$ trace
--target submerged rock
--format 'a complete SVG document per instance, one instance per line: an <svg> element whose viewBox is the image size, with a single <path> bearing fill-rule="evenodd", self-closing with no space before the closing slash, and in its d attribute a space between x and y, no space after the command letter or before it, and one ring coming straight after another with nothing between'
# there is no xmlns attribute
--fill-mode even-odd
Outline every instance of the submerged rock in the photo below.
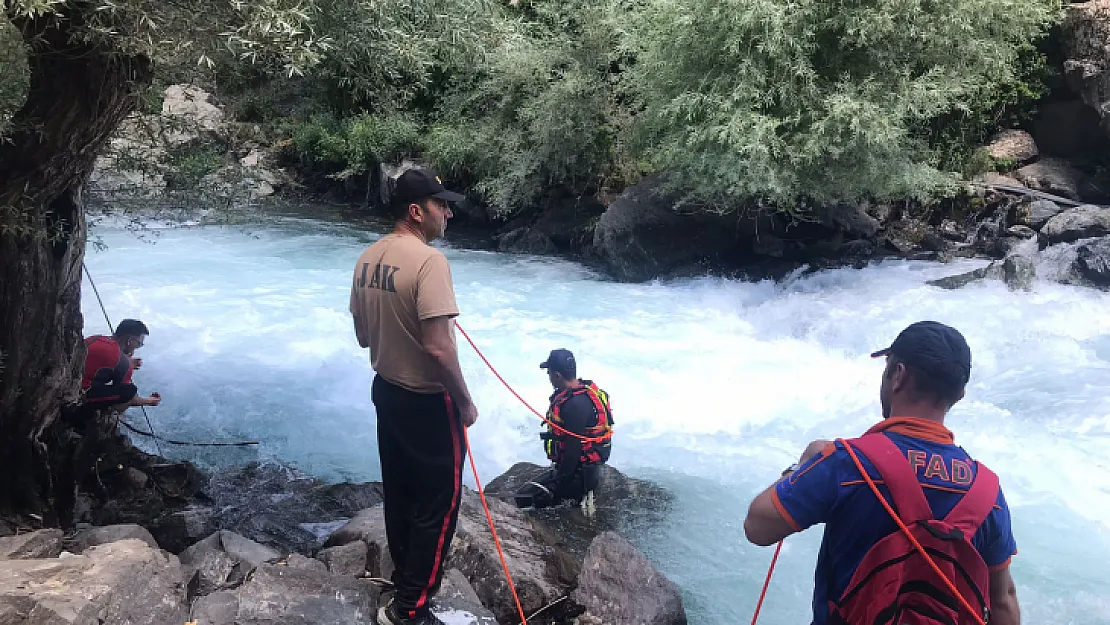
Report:
<svg viewBox="0 0 1110 625"><path fill-rule="evenodd" d="M1003 261L996 261L985 267L966 273L930 281L929 285L951 290L961 288L971 283L985 279L991 279L1002 280L1012 290L1031 290L1036 277L1036 269L1031 259L1020 255L1013 255L1008 257Z"/></svg>

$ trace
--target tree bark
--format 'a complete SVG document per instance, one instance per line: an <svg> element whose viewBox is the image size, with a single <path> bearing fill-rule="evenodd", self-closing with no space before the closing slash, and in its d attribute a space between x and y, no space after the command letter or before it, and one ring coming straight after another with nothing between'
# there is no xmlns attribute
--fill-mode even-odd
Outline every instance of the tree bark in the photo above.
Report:
<svg viewBox="0 0 1110 625"><path fill-rule="evenodd" d="M65 17L20 18L7 14L29 46L30 87L26 102L11 120L10 132L0 139L0 477L0 511L38 513L48 525L69 524L68 510L58 510L58 492L73 486L59 483L52 431L64 407L78 402L85 349L82 338L81 271L87 237L82 194L97 157L119 124L137 106L139 94L152 82L152 63L144 56L128 56L103 44L86 43L73 36L81 30L86 3L70 2L62 8Z"/></svg>

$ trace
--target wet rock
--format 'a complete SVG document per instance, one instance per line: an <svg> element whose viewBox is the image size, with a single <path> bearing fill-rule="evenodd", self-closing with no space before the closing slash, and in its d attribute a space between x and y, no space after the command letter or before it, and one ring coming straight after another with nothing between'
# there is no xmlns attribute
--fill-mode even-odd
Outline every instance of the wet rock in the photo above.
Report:
<svg viewBox="0 0 1110 625"><path fill-rule="evenodd" d="M1103 208L1091 205L1085 205L1065 210L1048 220L1041 230L1041 234L1047 245L1075 241L1086 238L1099 237L1110 234L1110 209Z"/></svg>
<svg viewBox="0 0 1110 625"><path fill-rule="evenodd" d="M316 557L323 562L332 574L356 577L360 576L367 570L368 552L367 544L359 539L341 546L332 547L322 550Z"/></svg>
<svg viewBox="0 0 1110 625"><path fill-rule="evenodd" d="M1005 233L1009 236L1024 239L1030 239L1036 237L1037 233L1030 227L1022 225L1016 225L1008 227Z"/></svg>
<svg viewBox="0 0 1110 625"><path fill-rule="evenodd" d="M985 279L992 279L1004 281L1011 290L1030 290L1036 278L1036 270L1032 261L1027 257L1020 255L1012 255L1001 261L996 261L985 267L966 273L930 281L929 285L951 290L961 288L971 283Z"/></svg>
<svg viewBox="0 0 1110 625"><path fill-rule="evenodd" d="M831 204L818 207L817 215L824 225L848 234L866 238L873 237L881 227L880 221L867 213L866 207L856 204Z"/></svg>
<svg viewBox="0 0 1110 625"><path fill-rule="evenodd" d="M521 227L502 235L498 239L498 248L499 252L539 255L548 255L557 253L558 249L549 237L529 227Z"/></svg>
<svg viewBox="0 0 1110 625"><path fill-rule="evenodd" d="M1076 265L1079 271L1080 275L1096 285L1104 287L1110 286L1110 237L1106 237L1081 245L1077 251Z"/></svg>
<svg viewBox="0 0 1110 625"><path fill-rule="evenodd" d="M326 484L306 476L291 468L271 463L256 463L236 470L214 475L203 493L220 511L212 518L217 527L229 530L257 542L285 552L313 553L321 547L322 537L310 530L313 524L331 523L338 519L351 519L361 510L382 504L381 483L344 484Z"/></svg>
<svg viewBox="0 0 1110 625"><path fill-rule="evenodd" d="M92 547L130 539L137 539L156 549L160 548L158 544L148 530L136 524L121 524L102 527L95 527L79 530L67 543L67 550L73 553L80 554Z"/></svg>
<svg viewBox="0 0 1110 625"><path fill-rule="evenodd" d="M1031 200L1027 198L1015 205L1011 223L1027 226L1035 230L1040 230L1049 220L1065 210L1062 206L1048 200Z"/></svg>
<svg viewBox="0 0 1110 625"><path fill-rule="evenodd" d="M1003 274L1002 279L1011 290L1022 290L1027 291L1031 290L1036 278L1036 269L1032 260L1024 256L1018 255L1008 256L1003 262L1002 265Z"/></svg>
<svg viewBox="0 0 1110 625"><path fill-rule="evenodd" d="M701 212L682 213L676 210L677 194L667 189L663 177L653 177L627 188L602 214L594 231L592 250L616 280L632 282L648 280L683 266L732 251L756 231L753 225L735 215L728 216Z"/></svg>
<svg viewBox="0 0 1110 625"><path fill-rule="evenodd" d="M46 529L8 537L0 538L0 560L21 560L47 558L57 558L63 548L63 531L56 529Z"/></svg>
<svg viewBox="0 0 1110 625"><path fill-rule="evenodd" d="M753 239L752 252L757 255L768 256L775 258L783 258L785 251L785 242L781 239L772 235L766 234L762 234Z"/></svg>
<svg viewBox="0 0 1110 625"><path fill-rule="evenodd" d="M660 573L631 543L612 532L606 532L595 539L589 549L572 599L587 608L587 614L592 615L608 625L686 625L687 619L680 591L676 585Z"/></svg>
<svg viewBox="0 0 1110 625"><path fill-rule="evenodd" d="M587 549L596 536L607 530L634 531L660 523L669 511L674 498L666 490L650 482L629 477L606 463L600 468L599 483L596 489L593 514L588 516L580 506L568 505L529 511L530 516L542 522L539 528L550 533L548 541L562 546L578 560L584 557ZM486 488L487 495L513 504L515 494L523 485L549 469L532 463L522 462L514 465L503 474L490 481Z"/></svg>
<svg viewBox="0 0 1110 625"><path fill-rule="evenodd" d="M163 625L184 623L186 619L185 590L177 558L137 540L131 539L93 547L83 554L60 558L0 562L0 622L33 625Z"/></svg>

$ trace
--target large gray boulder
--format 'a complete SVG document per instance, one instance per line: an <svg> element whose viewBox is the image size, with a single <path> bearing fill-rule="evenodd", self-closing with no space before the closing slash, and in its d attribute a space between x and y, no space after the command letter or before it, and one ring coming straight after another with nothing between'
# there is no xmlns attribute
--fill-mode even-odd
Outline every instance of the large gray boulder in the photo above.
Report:
<svg viewBox="0 0 1110 625"><path fill-rule="evenodd" d="M1094 180L1092 175L1080 169L1069 161L1057 158L1043 158L1033 164L1023 167L1015 172L1015 177L1030 189L1041 191L1077 201L1092 202L1103 202L1110 198L1104 188Z"/></svg>
<svg viewBox="0 0 1110 625"><path fill-rule="evenodd" d="M367 571L368 555L367 544L359 539L347 544L323 549L316 557L323 562L332 574L356 577L363 575Z"/></svg>
<svg viewBox="0 0 1110 625"><path fill-rule="evenodd" d="M250 571L264 563L278 560L282 557L279 552L226 530L221 530L188 548L179 555L189 588L191 596L208 594L214 591L236 586L243 580Z"/></svg>
<svg viewBox="0 0 1110 625"><path fill-rule="evenodd" d="M55 529L45 529L18 535L0 538L0 560L11 560L49 558L57 557L61 553L63 546L63 534L61 530Z"/></svg>
<svg viewBox="0 0 1110 625"><path fill-rule="evenodd" d="M576 589L572 596L575 602L587 608L587 613L608 625L685 625L687 620L681 594L677 586L660 573L631 543L612 532L606 532L595 539L589 548Z"/></svg>
<svg viewBox="0 0 1110 625"><path fill-rule="evenodd" d="M610 274L621 281L635 282L648 280L680 267L734 250L741 239L738 235L740 219L736 216L723 216L702 212L682 214L675 209L677 195L667 191L660 178L651 178L627 188L602 214L594 231L592 251L604 264Z"/></svg>
<svg viewBox="0 0 1110 625"><path fill-rule="evenodd" d="M1014 129L1006 129L993 136L986 148L987 152L994 160L1010 160L1017 164L1023 164L1035 160L1039 155L1038 147L1032 135L1025 131Z"/></svg>
<svg viewBox="0 0 1110 625"><path fill-rule="evenodd" d="M1083 205L1066 210L1048 220L1040 232L1046 244L1050 245L1059 243L1076 241L1082 239L1110 235L1110 209L1103 208L1091 205Z"/></svg>
<svg viewBox="0 0 1110 625"><path fill-rule="evenodd" d="M376 588L365 582L324 572L271 564L264 564L253 571L250 577L235 593L222 592L211 595L193 604L193 618L201 625L368 625L375 623L379 594Z"/></svg>
<svg viewBox="0 0 1110 625"><path fill-rule="evenodd" d="M1052 218L1067 209L1049 200L1033 200L1026 197L1014 207L1012 222L1017 225L1028 227L1038 231Z"/></svg>
<svg viewBox="0 0 1110 625"><path fill-rule="evenodd" d="M642 524L651 522L654 516L660 519L667 514L673 498L666 490L651 482L628 477L609 464L600 466L599 484L595 492L593 513L588 516L580 506L568 505L529 511L529 515L542 522L543 529L551 531L568 550L577 557L584 557L587 548L597 535L606 530L622 531L631 522ZM549 468L521 461L509 468L506 472L489 482L486 487L486 495L513 504L515 493L529 481L546 472Z"/></svg>
<svg viewBox="0 0 1110 625"><path fill-rule="evenodd" d="M343 546L359 541L367 546L365 570L373 577L388 579L393 574L394 567L388 547L383 507L379 506L361 511L354 518L331 534L324 543L325 549Z"/></svg>
<svg viewBox="0 0 1110 625"><path fill-rule="evenodd" d="M493 498L487 497L506 561L525 612L530 614L567 593L578 574L578 564L573 557L554 546L552 535L515 507ZM472 585L481 602L503 623L518 622L519 617L506 580L481 502L475 493L464 490L458 524L446 566L458 569Z"/></svg>
<svg viewBox="0 0 1110 625"><path fill-rule="evenodd" d="M85 554L60 558L0 562L0 623L7 625L163 625L185 623L188 612L185 603L185 587L177 558L160 550L154 549L141 540L130 539L90 548Z"/></svg>
<svg viewBox="0 0 1110 625"><path fill-rule="evenodd" d="M343 577L266 564L256 569L249 580L239 590L238 620L249 622L269 622L286 625L313 625L319 623L342 625L360 625L374 622L378 604L378 590L370 584Z"/></svg>
<svg viewBox="0 0 1110 625"><path fill-rule="evenodd" d="M1080 275L1096 285L1104 287L1110 287L1110 237L1105 237L1079 246L1077 253L1076 265L1079 271Z"/></svg>
<svg viewBox="0 0 1110 625"><path fill-rule="evenodd" d="M86 528L78 531L67 543L67 551L79 554L93 547L129 539L138 539L156 550L160 547L148 530L137 524L121 524L107 526Z"/></svg>

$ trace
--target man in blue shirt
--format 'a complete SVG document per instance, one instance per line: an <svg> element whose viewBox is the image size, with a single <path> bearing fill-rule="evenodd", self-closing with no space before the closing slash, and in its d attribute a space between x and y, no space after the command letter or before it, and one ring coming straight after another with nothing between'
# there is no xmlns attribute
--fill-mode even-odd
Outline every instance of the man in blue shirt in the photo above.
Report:
<svg viewBox="0 0 1110 625"><path fill-rule="evenodd" d="M753 543L764 547L819 523L826 524L816 569L813 602L813 625L837 622L831 617L869 549L900 529L870 488L843 442L815 441L808 446L798 463L752 502L745 523L745 535ZM883 420L867 432L884 434L902 453L915 475L934 518L943 519L962 499L977 476L979 465L961 448L955 445L953 433L943 425L948 409L962 398L971 370L971 352L959 331L939 323L924 320L907 327L890 347L872 355L887 358L880 391ZM989 571L990 625L1020 625L1020 611L1008 564L1016 551L1007 504L1000 488L994 505L970 541ZM888 503L893 500L874 464L856 450L857 457Z"/></svg>

